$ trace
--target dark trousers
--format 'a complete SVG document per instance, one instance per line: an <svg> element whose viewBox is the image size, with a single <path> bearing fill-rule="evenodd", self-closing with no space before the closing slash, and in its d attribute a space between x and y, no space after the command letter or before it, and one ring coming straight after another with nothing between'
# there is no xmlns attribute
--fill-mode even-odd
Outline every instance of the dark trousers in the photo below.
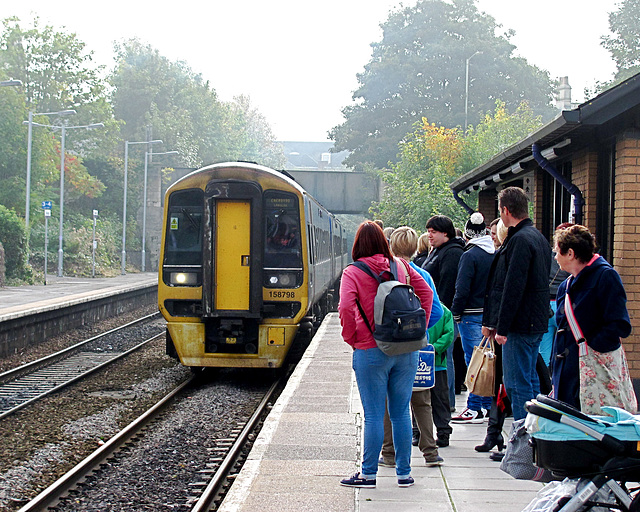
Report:
<svg viewBox="0 0 640 512"><path fill-rule="evenodd" d="M437 437L441 438L450 436L452 429L450 424L451 416L449 397L448 379L446 370L437 370L435 373L435 385L431 390L431 401L433 420L436 427Z"/></svg>
<svg viewBox="0 0 640 512"><path fill-rule="evenodd" d="M462 386L464 383L466 378L467 366L465 359L465 354L462 345L461 339L458 335L454 342L453 355L455 371L455 394L461 394L462 390Z"/></svg>

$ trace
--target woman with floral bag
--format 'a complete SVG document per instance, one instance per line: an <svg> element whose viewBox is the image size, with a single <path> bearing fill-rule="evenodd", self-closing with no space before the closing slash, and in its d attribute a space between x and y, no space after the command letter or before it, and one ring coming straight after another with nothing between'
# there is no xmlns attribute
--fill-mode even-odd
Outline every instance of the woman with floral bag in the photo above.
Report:
<svg viewBox="0 0 640 512"><path fill-rule="evenodd" d="M552 380L554 397L580 409L587 414L602 414L601 406L617 406L635 414L637 407L636 398L632 388L621 338L626 338L632 330L626 304L626 294L619 275L607 261L595 252L595 238L585 226L574 225L557 231L554 236L556 259L561 268L571 275L558 287L556 320L558 328L552 353Z"/></svg>

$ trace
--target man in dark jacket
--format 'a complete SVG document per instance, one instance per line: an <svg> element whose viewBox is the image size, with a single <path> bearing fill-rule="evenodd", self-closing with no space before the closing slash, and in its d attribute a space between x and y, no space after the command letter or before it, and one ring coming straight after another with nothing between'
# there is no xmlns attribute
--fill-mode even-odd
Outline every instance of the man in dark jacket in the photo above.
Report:
<svg viewBox="0 0 640 512"><path fill-rule="evenodd" d="M525 403L539 393L539 380L536 370L536 363L542 335L547 331L549 314L549 277L551 261L551 245L534 226L528 215L528 200L524 191L517 187L507 187L498 194L498 202L501 218L509 232L503 243L503 249L499 252L492 265L485 297L482 331L484 336L494 336L497 343L503 346L502 358L504 384L512 405L514 420L526 417Z"/></svg>
<svg viewBox="0 0 640 512"><path fill-rule="evenodd" d="M464 241L457 236L453 222L449 217L442 215L437 215L432 217L427 221L426 226L429 242L433 248L422 266L433 278L441 303L448 308L451 308L454 296L459 261L464 251ZM447 367L448 389L436 389L435 393L448 393L450 406L455 406L455 369L453 363L453 343L447 349ZM449 435L451 431L447 432L439 428L437 442L438 446L444 447L449 445ZM439 413L434 408L434 421L448 424L450 417L435 418ZM458 336L457 327L454 326L454 339ZM444 402L444 397L436 398Z"/></svg>

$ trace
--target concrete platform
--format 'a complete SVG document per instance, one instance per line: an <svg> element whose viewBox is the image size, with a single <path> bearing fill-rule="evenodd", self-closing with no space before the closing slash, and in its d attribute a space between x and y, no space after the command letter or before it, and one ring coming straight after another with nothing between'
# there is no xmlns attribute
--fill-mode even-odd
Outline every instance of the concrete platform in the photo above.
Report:
<svg viewBox="0 0 640 512"><path fill-rule="evenodd" d="M144 273L130 273L116 277L102 278L83 278L47 276L47 285L40 284L0 288L0 322L19 316L35 313L65 304L94 300L96 296L105 296L117 294L123 291L135 290L157 284L158 276L157 272L148 272Z"/></svg>
<svg viewBox="0 0 640 512"><path fill-rule="evenodd" d="M0 358L12 354L74 328L99 321L145 305L157 304L157 273L132 273L111 278L77 278L48 276L48 284L0 288Z"/></svg>
<svg viewBox="0 0 640 512"><path fill-rule="evenodd" d="M412 474L416 481L414 487L398 488L394 469L379 468L376 489L350 489L339 485L340 479L356 472L359 468L363 415L351 362L352 349L341 339L338 314L331 314L324 321L285 390L273 408L244 466L219 510L223 512L333 512L387 512L441 511L464 512L516 512L522 510L535 496L543 484L516 480L501 471L498 463L491 461L488 454L479 454L472 448L483 441L486 431L486 423L473 425L454 425L450 446L439 450L445 461L441 467L425 467L421 453L414 446L412 457ZM466 396L458 395L456 407L461 411L466 403ZM511 429L509 420L504 430Z"/></svg>

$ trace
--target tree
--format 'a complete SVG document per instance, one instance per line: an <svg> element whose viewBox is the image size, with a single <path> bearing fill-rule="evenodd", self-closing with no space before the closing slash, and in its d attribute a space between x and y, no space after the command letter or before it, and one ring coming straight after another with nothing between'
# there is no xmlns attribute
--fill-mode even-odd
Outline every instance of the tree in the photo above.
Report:
<svg viewBox="0 0 640 512"><path fill-rule="evenodd" d="M242 95L234 98L231 108L236 115L239 125L236 133L242 134L238 149L242 159L248 161L253 161L259 164L279 169L284 167L286 160L282 146L277 143L271 128L263 114L251 105L250 97Z"/></svg>
<svg viewBox="0 0 640 512"><path fill-rule="evenodd" d="M147 140L147 127L151 127L153 138L163 140L166 148L180 151L179 161L184 165L191 167L228 160L268 158L273 161L273 135L264 117L251 107L248 98L237 98L235 102L227 103L219 101L215 90L184 62L171 62L150 46L133 39L116 45L117 65L111 76L114 91L113 100L116 116L124 121L123 136L126 140Z"/></svg>
<svg viewBox="0 0 640 512"><path fill-rule="evenodd" d="M7 208L0 204L0 242L4 248L5 256L6 273L8 278L13 278L30 280L32 276L30 268L27 261L27 244L24 224L13 210Z"/></svg>
<svg viewBox="0 0 640 512"><path fill-rule="evenodd" d="M85 44L73 34L55 30L50 26L41 26L37 16L29 28L23 28L18 18L12 17L2 21L3 31L0 35L0 68L8 75L23 81L22 103L12 110L11 125L15 127L2 132L11 134L11 149L3 155L10 155L8 164L0 169L0 176L9 186L0 195L0 202L20 213L24 213L26 185L26 152L27 128L21 123L28 118L28 112L54 112L73 108L77 112L72 122L51 116L34 117L34 121L43 124L59 124L63 122L76 126L102 122L107 128L88 133L83 130L68 130L65 145L65 162L71 165L66 176L65 193L73 210L73 199L88 193L92 195L99 194L103 188L82 164L82 156L100 151L104 156L111 151L117 130L105 92L105 84L99 75L100 68L92 66L92 53L85 50ZM35 213L41 199L52 199L58 195L60 155L60 143L54 139L55 135L45 128L34 126L32 131L31 204Z"/></svg>
<svg viewBox="0 0 640 512"><path fill-rule="evenodd" d="M415 130L407 136L399 146L401 158L399 162L391 165L391 171L379 171L385 185L382 200L371 207L370 213L375 218L381 218L385 224L393 226L408 225L419 231L423 230L428 218L436 214L449 215L455 222L463 219L453 200L448 185L456 176L463 154L463 134L459 128L446 128L429 122L424 117L421 122L415 124Z"/></svg>
<svg viewBox="0 0 640 512"><path fill-rule="evenodd" d="M463 174L484 163L516 142L526 137L543 125L542 117L534 113L529 104L525 101L518 105L513 114L509 113L505 102L497 99L494 112L487 112L484 117L475 127L471 127L465 137L463 156L461 164L461 173Z"/></svg>
<svg viewBox="0 0 640 512"><path fill-rule="evenodd" d="M496 35L497 26L494 18L477 10L474 0L419 0L416 5L392 12L384 24L382 41L373 44L372 58L358 78L360 86L353 94L354 104L343 108L344 123L333 128L330 134L336 144L335 151L349 150L353 152L346 160L346 164L361 170L367 162L377 168L385 168L388 162L397 161L397 145L414 124L424 118L448 128L463 125L465 116L466 64L469 59L469 122L473 125L481 119L483 113L492 109L497 98L513 109L525 98L536 113L551 117L553 112L550 102L553 90L548 73L528 64L524 59L512 56L516 47L508 41L514 32Z"/></svg>
<svg viewBox="0 0 640 512"><path fill-rule="evenodd" d="M535 115L527 103L523 103L510 115L503 101L496 101L495 110L486 114L483 120L465 135L460 128L448 128L428 122L426 118L414 125L414 129L399 146L401 156L400 161L392 166L390 171L378 171L385 184L384 195L380 203L373 205L370 212L376 218L381 218L388 226L408 225L419 231L423 230L427 220L434 214L449 215L459 227L466 221L467 215L453 200L449 184L457 177L471 170L524 137L542 125L541 117Z"/></svg>
<svg viewBox="0 0 640 512"><path fill-rule="evenodd" d="M601 36L601 45L609 51L616 64L617 69L613 83L605 84L608 88L640 72L640 20L638 16L640 9L640 0L622 0L617 11L609 13L609 27L614 36Z"/></svg>

